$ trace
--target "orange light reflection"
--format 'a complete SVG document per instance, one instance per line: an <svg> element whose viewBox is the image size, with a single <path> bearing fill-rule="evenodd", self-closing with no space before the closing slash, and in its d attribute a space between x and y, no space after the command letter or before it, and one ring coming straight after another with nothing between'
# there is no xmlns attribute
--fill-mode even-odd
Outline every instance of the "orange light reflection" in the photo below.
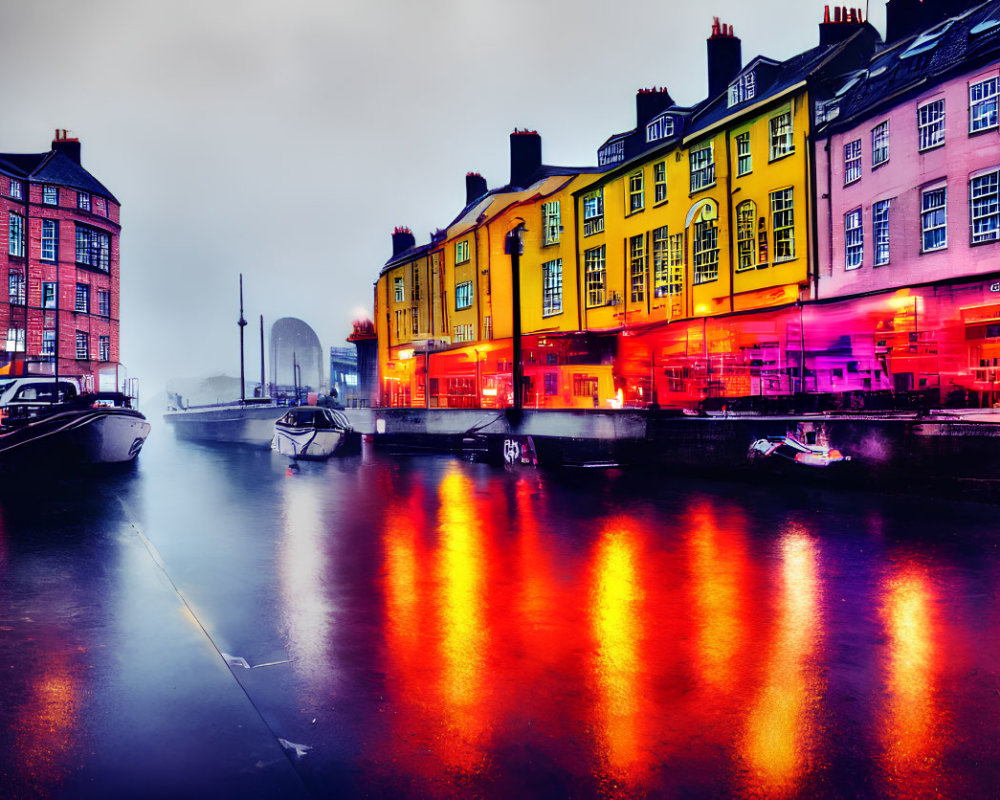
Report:
<svg viewBox="0 0 1000 800"><path fill-rule="evenodd" d="M936 693L937 677L937 658L941 655L938 643L938 628L934 612L936 596L928 577L916 565L906 564L893 571L883 587L882 616L888 638L887 690L888 694L882 729L882 737L887 763L888 783L900 797L922 796L939 786L940 756L942 742L941 711Z"/></svg>
<svg viewBox="0 0 1000 800"><path fill-rule="evenodd" d="M770 797L782 797L794 794L815 752L816 744L815 717L822 688L815 662L822 630L821 607L821 586L818 571L818 554L815 542L805 534L793 531L785 534L781 541L781 588L775 638L766 662L764 684L751 708L742 744L742 755L750 769L748 777L752 790Z"/></svg>

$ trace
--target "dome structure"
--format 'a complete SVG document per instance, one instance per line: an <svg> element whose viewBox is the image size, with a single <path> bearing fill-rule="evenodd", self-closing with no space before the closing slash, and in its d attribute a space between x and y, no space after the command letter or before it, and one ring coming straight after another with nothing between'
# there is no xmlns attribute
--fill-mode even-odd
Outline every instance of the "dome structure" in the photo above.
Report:
<svg viewBox="0 0 1000 800"><path fill-rule="evenodd" d="M297 318L285 317L277 320L270 326L269 349L270 384L279 387L292 387L296 382L293 372L293 364L297 364L299 368L298 385L314 391L322 391L326 383L322 348L318 336L308 324Z"/></svg>

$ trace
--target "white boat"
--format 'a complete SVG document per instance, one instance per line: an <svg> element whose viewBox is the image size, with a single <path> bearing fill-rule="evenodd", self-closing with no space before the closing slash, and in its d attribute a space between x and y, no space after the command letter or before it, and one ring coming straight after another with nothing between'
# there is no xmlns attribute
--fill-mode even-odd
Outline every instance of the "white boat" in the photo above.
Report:
<svg viewBox="0 0 1000 800"><path fill-rule="evenodd" d="M339 411L327 407L317 406L300 406L289 409L286 414L274 423L272 449L281 454L297 459L321 460L328 458L338 450L352 431L352 427L346 416Z"/></svg>
<svg viewBox="0 0 1000 800"><path fill-rule="evenodd" d="M244 318L242 280L240 274L240 315L237 323L240 329L240 374L241 398L234 401L170 409L163 416L164 421L173 428L176 438L183 440L234 443L268 448L272 441L275 421L285 413L287 406L279 406L269 398L245 398L243 330L247 323ZM263 339L263 317L261 317L261 366L260 393L264 394Z"/></svg>
<svg viewBox="0 0 1000 800"><path fill-rule="evenodd" d="M0 387L0 466L10 469L30 464L50 468L66 465L123 463L133 460L139 453L150 431L150 425L139 411L131 408L131 399L118 392L82 393L75 379L40 377L15 378Z"/></svg>
<svg viewBox="0 0 1000 800"><path fill-rule="evenodd" d="M278 406L268 399L247 400L201 406L194 406L165 413L162 419L173 427L176 438L191 441L207 441L237 443L268 448L273 437L275 421L287 411L287 406Z"/></svg>

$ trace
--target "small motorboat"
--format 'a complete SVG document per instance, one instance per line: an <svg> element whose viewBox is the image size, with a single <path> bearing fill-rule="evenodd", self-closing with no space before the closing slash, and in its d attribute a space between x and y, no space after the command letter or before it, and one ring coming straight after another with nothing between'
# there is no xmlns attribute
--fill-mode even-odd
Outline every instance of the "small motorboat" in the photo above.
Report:
<svg viewBox="0 0 1000 800"><path fill-rule="evenodd" d="M751 461L770 459L776 462L785 462L810 468L825 468L841 462L850 461L850 457L824 444L806 444L792 436L768 436L756 440L751 444L748 455Z"/></svg>
<svg viewBox="0 0 1000 800"><path fill-rule="evenodd" d="M300 406L292 408L283 416L274 423L274 435L272 441L272 450L296 459L320 460L329 458L340 448L353 429L347 417L339 411L327 407L317 406Z"/></svg>

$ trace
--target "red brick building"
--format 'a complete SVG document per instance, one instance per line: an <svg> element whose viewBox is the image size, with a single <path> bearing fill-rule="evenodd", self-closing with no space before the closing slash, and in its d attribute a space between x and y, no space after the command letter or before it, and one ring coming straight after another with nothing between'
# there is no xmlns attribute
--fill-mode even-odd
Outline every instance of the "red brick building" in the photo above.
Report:
<svg viewBox="0 0 1000 800"><path fill-rule="evenodd" d="M0 374L38 373L82 376L94 389L116 390L124 377L119 365L119 268L120 204L110 191L81 166L80 140L68 136L66 131L58 129L50 151L36 154L0 154L0 258L6 266L0 274L7 279L7 292L0 285Z"/></svg>

